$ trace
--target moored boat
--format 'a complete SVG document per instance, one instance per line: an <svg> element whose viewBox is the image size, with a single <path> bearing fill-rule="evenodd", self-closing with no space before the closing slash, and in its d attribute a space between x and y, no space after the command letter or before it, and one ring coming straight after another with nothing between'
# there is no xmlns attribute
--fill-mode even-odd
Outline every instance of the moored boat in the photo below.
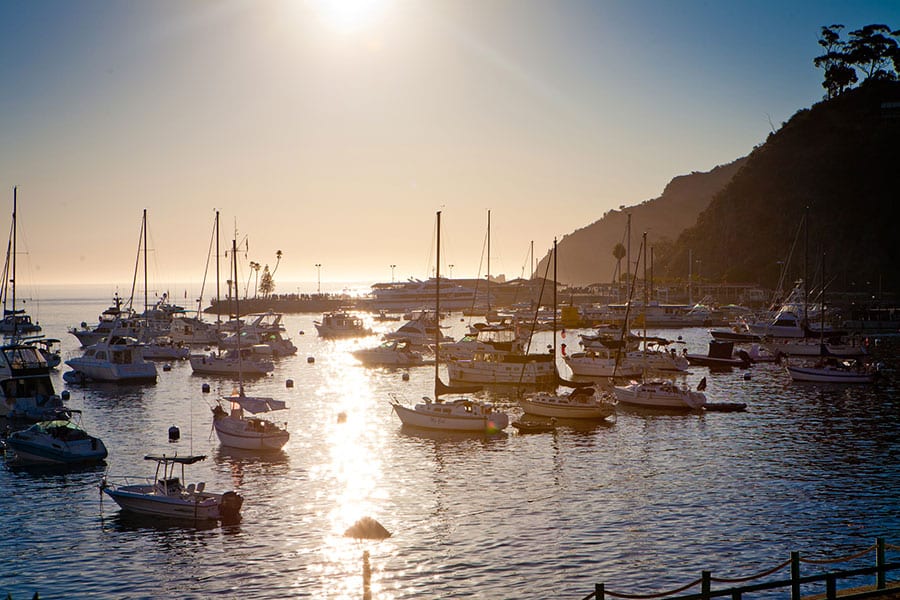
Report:
<svg viewBox="0 0 900 600"><path fill-rule="evenodd" d="M108 456L107 448L99 438L89 435L80 424L80 411L69 410L70 418L38 422L23 430L11 433L6 440L7 447L15 453L14 460L15 464L56 465L93 464L101 462Z"/></svg>

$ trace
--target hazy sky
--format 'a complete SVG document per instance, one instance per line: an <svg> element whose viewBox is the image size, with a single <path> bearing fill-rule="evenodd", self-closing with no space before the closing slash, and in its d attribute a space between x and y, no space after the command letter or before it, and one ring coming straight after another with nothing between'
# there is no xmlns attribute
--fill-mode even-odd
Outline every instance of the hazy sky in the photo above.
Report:
<svg viewBox="0 0 900 600"><path fill-rule="evenodd" d="M202 280L216 208L221 212L222 245L237 235L250 241L246 259L274 266L277 249L285 254L275 280L316 281L318 262L322 281L390 280L393 263L397 279L429 276L434 262L434 212L443 209L442 274L475 276L483 259L487 209L492 210L491 273L515 277L527 271L530 242L542 256L554 239L599 219L607 210L657 197L672 176L714 168L750 152L796 111L822 99L821 72L813 66L820 26L843 22L849 30L874 22L900 28L900 1L796 1L354 0L323 2L298 0L0 1L0 224L9 224L15 184L19 186L19 282L131 282L144 207L148 209L151 279L161 285Z"/></svg>

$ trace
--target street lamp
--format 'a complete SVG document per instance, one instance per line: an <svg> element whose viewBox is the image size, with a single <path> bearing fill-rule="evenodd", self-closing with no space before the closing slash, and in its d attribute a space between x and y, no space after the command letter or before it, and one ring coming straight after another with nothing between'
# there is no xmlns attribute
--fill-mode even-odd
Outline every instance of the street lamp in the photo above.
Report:
<svg viewBox="0 0 900 600"><path fill-rule="evenodd" d="M391 282L394 283L395 279L394 275L394 271L397 265L396 264L393 264L389 265L391 269Z"/></svg>
<svg viewBox="0 0 900 600"><path fill-rule="evenodd" d="M449 269L449 279L453 280L452 279L452 272L454 265L452 264L450 264L448 265Z"/></svg>
<svg viewBox="0 0 900 600"><path fill-rule="evenodd" d="M317 294L321 294L321 270L322 264L316 262L315 266L317 269Z"/></svg>

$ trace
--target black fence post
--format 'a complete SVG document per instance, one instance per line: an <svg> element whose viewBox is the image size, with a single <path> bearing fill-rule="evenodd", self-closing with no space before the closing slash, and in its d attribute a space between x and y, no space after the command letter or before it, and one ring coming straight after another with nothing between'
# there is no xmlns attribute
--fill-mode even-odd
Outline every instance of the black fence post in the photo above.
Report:
<svg viewBox="0 0 900 600"><path fill-rule="evenodd" d="M791 564L790 562L791 584L791 600L800 600L801 596L799 578L800 580L800 553L796 551L792 551L790 556Z"/></svg>
<svg viewBox="0 0 900 600"><path fill-rule="evenodd" d="M827 600L836 600L837 596L836 575L832 573L826 574L826 596Z"/></svg>
<svg viewBox="0 0 900 600"><path fill-rule="evenodd" d="M604 600L605 590L605 583L596 583L595 586L595 591L594 596L595 600Z"/></svg>
<svg viewBox="0 0 900 600"><path fill-rule="evenodd" d="M878 537L876 540L876 566L879 569L876 573L876 589L885 589L886 585L886 573L884 569L885 563L885 541L883 537Z"/></svg>
<svg viewBox="0 0 900 600"><path fill-rule="evenodd" d="M701 593L704 599L708 600L710 596L711 588L711 572L703 570L702 574Z"/></svg>

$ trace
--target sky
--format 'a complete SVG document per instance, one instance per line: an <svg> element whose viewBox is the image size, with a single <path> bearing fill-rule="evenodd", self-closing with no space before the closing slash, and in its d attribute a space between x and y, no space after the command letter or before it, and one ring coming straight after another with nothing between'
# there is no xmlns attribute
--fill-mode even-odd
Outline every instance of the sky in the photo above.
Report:
<svg viewBox="0 0 900 600"><path fill-rule="evenodd" d="M873 22L900 29L900 1L505 0L153 0L0 0L0 227L9 230L14 186L18 186L17 280L20 284L131 283L136 263L143 210L147 210L149 278L159 287L204 279L215 212L219 210L222 247L241 240L241 280L249 260L274 268L277 250L284 254L275 276L276 292L294 292L281 282L320 282L323 291L348 281L385 281L432 276L435 263L435 212L442 211L442 276L485 276L487 215L491 211L491 275L528 276L532 248L542 257L554 240L601 218L606 211L657 197L674 176L710 169L748 154L796 112L823 99L822 72L813 66L821 26L842 23L848 31Z"/></svg>

